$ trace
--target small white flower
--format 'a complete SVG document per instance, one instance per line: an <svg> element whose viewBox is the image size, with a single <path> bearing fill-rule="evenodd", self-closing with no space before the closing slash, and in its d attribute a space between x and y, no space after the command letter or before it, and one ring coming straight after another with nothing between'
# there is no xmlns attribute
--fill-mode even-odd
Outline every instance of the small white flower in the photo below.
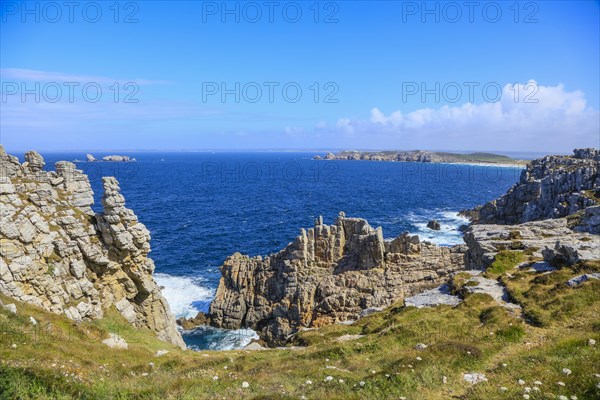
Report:
<svg viewBox="0 0 600 400"><path fill-rule="evenodd" d="M508 390L508 388L504 387L500 387L500 391L503 391L504 392Z"/></svg>
<svg viewBox="0 0 600 400"><path fill-rule="evenodd" d="M530 399L530 395L526 394L525 395L524 393L523 398L527 400L528 399Z"/></svg>
<svg viewBox="0 0 600 400"><path fill-rule="evenodd" d="M557 398L560 400L568 400L568 398L566 396L562 395L561 395Z"/></svg>
<svg viewBox="0 0 600 400"><path fill-rule="evenodd" d="M227 370L228 368L228 366L224 366L223 369Z"/></svg>
<svg viewBox="0 0 600 400"><path fill-rule="evenodd" d="M339 379L338 381L340 384L345 382L344 381L343 379Z"/></svg>
<svg viewBox="0 0 600 400"><path fill-rule="evenodd" d="M422 361L422 358L420 357L416 357L417 362L418 361Z"/></svg>
<svg viewBox="0 0 600 400"><path fill-rule="evenodd" d="M331 376L327 376L324 380L325 382L329 382L333 380L333 377Z"/></svg>
<svg viewBox="0 0 600 400"><path fill-rule="evenodd" d="M562 386L564 387L565 385L565 383L561 381L557 382L557 385Z"/></svg>
<svg viewBox="0 0 600 400"><path fill-rule="evenodd" d="M573 372L571 370L567 368L563 368L563 371L562 369L563 374L568 375L569 375Z"/></svg>
<svg viewBox="0 0 600 400"><path fill-rule="evenodd" d="M571 400L578 400L577 396L576 395L572 395L571 398Z"/></svg>
<svg viewBox="0 0 600 400"><path fill-rule="evenodd" d="M247 388L249 387L249 383L245 381L243 381L241 386L243 387L241 388Z"/></svg>
<svg viewBox="0 0 600 400"><path fill-rule="evenodd" d="M331 360L328 358L326 358L325 361L328 362Z"/></svg>
<svg viewBox="0 0 600 400"><path fill-rule="evenodd" d="M362 388L363 387L365 386L365 382L364 381L360 381L359 384Z"/></svg>
<svg viewBox="0 0 600 400"><path fill-rule="evenodd" d="M213 381L215 381L219 379L218 376L216 376L216 375L212 377Z"/></svg>
<svg viewBox="0 0 600 400"><path fill-rule="evenodd" d="M588 341L588 345L590 346L594 346L596 345L596 341L593 339L589 339Z"/></svg>
<svg viewBox="0 0 600 400"><path fill-rule="evenodd" d="M306 380L305 384L310 385L312 385L313 382L310 380Z"/></svg>
<svg viewBox="0 0 600 400"><path fill-rule="evenodd" d="M520 379L519 379L517 383L520 385L524 385L526 382L524 380Z"/></svg>
<svg viewBox="0 0 600 400"><path fill-rule="evenodd" d="M534 391L540 391L540 388L536 386L536 387L533 388Z"/></svg>
<svg viewBox="0 0 600 400"><path fill-rule="evenodd" d="M538 386L543 384L542 383L542 382L538 380L537 380L533 382L533 384Z"/></svg>
<svg viewBox="0 0 600 400"><path fill-rule="evenodd" d="M502 363L503 368L504 367L505 367L509 366L505 363Z"/></svg>
<svg viewBox="0 0 600 400"><path fill-rule="evenodd" d="M530 393L532 389L529 387L525 387L524 390L526 393Z"/></svg>
<svg viewBox="0 0 600 400"><path fill-rule="evenodd" d="M374 374L377 372L374 370L372 370L371 373Z"/></svg>

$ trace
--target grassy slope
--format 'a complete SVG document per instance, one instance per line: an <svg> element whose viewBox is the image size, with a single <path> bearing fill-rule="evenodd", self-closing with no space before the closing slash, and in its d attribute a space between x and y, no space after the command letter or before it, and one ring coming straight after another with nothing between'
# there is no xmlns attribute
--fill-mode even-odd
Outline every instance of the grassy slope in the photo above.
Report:
<svg viewBox="0 0 600 400"><path fill-rule="evenodd" d="M598 264L585 267L566 268L547 274L507 271L500 276L514 298L522 304L530 324L510 315L485 295L474 294L456 308L446 306L430 309L405 308L400 304L363 319L351 326L337 325L300 333L297 341L310 347L298 350L195 352L181 351L155 339L150 332L132 330L113 313L104 320L75 326L65 318L19 303L17 316L0 310L0 398L13 399L233 399L282 399L286 398L333 399L397 399L403 396L409 399L522 399L525 387L533 387L536 380L542 381L539 392L530 392L531 399L551 399L561 395L583 399L600 398L599 378L594 376L600 372L600 281L589 281L574 289L565 286L566 280L584 271L598 270ZM113 350L98 342L109 330L118 331L130 344L129 350ZM53 335L35 340L31 333L30 314L43 325L53 324ZM465 372L482 372L489 378L487 382L471 385L462 380ZM365 336L356 340L340 342L335 339L345 334ZM170 353L161 357L153 357L157 349L169 349ZM414 348L417 343L427 343L427 349L419 351ZM595 347L587 345L590 337L599 342ZM571 375L564 375L562 368L573 370ZM334 379L328 383L323 380L330 374ZM242 381L249 382L250 388L242 388ZM523 379L527 384L519 386L518 379Z"/></svg>

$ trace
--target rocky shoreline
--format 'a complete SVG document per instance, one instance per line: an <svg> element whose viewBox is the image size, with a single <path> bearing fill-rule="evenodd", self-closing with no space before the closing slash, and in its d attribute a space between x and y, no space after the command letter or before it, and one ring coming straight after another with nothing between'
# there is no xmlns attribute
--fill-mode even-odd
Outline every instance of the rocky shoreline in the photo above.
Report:
<svg viewBox="0 0 600 400"><path fill-rule="evenodd" d="M420 240L417 236L401 235L391 241L384 241L381 228L374 229L363 219L346 217L342 212L333 225L324 225L320 217L313 228L302 231L295 241L278 253L265 257L249 257L237 253L227 258L221 269L222 277L208 315L200 318L204 323L208 319L213 326L231 329L253 328L269 346L283 345L294 332L334 323L351 322L372 310L379 310L399 300L447 282L455 273L466 270L483 271L491 265L500 253L515 252L523 259L520 268L547 268L561 263L570 265L600 260L600 151L593 149L577 149L572 156L550 156L531 162L523 172L520 180L502 197L483 206L463 213L474 221L464 234L465 245L441 247ZM487 278L474 278L474 284L482 284ZM437 226L430 220L431 229Z"/></svg>
<svg viewBox="0 0 600 400"><path fill-rule="evenodd" d="M503 292L500 283L479 275L502 257L512 256L520 267L541 270L582 263L597 263L600 257L600 151L593 149L577 149L572 156L549 156L531 162L522 173L519 181L501 198L464 212L474 222L463 230L465 244L450 247L438 246L406 233L391 240L384 240L381 228L372 228L365 219L347 217L342 212L332 225L326 225L320 216L311 229L302 229L295 240L275 255L252 257L236 253L227 258L220 269L222 276L208 314L176 321L184 330L207 324L226 329L252 328L268 346L283 346L298 332L337 323L349 323L405 299L408 305L426 305L434 298L453 304L456 300L444 287L462 272L469 271L472 283L468 290L493 290L496 298ZM0 293L78 322L102 318L112 308L135 327L151 329L161 340L185 347L174 317L152 276L154 265L150 257L150 234L131 209L127 209L116 178L103 178L102 213L91 210L93 195L88 178L73 163L62 161L55 164L55 171L44 171L45 161L36 151L27 152L23 164L0 147ZM429 221L430 229L440 228L438 221Z"/></svg>

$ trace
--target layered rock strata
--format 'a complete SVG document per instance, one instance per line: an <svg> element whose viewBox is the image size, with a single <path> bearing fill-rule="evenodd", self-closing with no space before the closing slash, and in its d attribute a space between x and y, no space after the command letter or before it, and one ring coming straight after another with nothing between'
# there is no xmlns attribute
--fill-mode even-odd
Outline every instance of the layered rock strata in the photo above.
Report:
<svg viewBox="0 0 600 400"><path fill-rule="evenodd" d="M76 168L75 164L64 161L55 163L55 171L44 171L44 159L35 151L26 152L24 164L20 164L18 158L7 154L0 145L0 292L17 300L33 304L51 312L63 314L75 321L99 319L113 306L126 319L136 327L148 328L156 333L157 337L181 347L185 347L167 303L152 277L154 265L148 254L150 250L150 234L143 224L139 222L133 211L125 207L125 201L115 177L103 178L104 194L102 200L104 212L97 215L91 208L94 200L88 177Z"/></svg>

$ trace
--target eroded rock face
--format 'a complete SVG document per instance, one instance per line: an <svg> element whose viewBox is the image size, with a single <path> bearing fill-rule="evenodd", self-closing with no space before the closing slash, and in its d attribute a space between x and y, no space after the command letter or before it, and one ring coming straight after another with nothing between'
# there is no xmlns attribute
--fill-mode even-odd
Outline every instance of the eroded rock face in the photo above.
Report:
<svg viewBox="0 0 600 400"><path fill-rule="evenodd" d="M160 339L185 347L183 341L176 328L175 320L152 275L154 268L152 260L147 256L150 250L148 230L139 222L132 210L127 209L117 181L113 178L104 178L103 214L96 214L90 207L93 203L93 193L87 176L77 169L75 164L65 161L56 163L55 171L43 172L44 160L37 152L27 152L25 163L19 164L18 159L7 154L0 145L0 271L0 292L15 299L33 304L51 312L63 314L75 321L102 318L107 309L113 306L133 325L154 330Z"/></svg>
<svg viewBox="0 0 600 400"><path fill-rule="evenodd" d="M552 218L561 218L581 211L586 208L600 203L600 150L591 149L576 149L573 156L548 156L532 161L522 173L519 182L512 187L505 195L476 209L477 223L496 224L515 224Z"/></svg>
<svg viewBox="0 0 600 400"><path fill-rule="evenodd" d="M302 327L315 327L358 318L362 310L377 307L385 307L400 299L441 283L453 272L464 268L464 246L441 247L425 242L420 242L417 236L402 235L390 242L384 241L381 228L374 229L363 219L345 217L342 212L333 225L324 225L321 218L316 221L315 227L307 230L302 229L300 235L281 252L265 257L250 257L236 253L225 260L221 269L222 277L210 310L211 322L214 326L232 329L247 327L257 330L262 339L271 345L283 344L287 336Z"/></svg>

